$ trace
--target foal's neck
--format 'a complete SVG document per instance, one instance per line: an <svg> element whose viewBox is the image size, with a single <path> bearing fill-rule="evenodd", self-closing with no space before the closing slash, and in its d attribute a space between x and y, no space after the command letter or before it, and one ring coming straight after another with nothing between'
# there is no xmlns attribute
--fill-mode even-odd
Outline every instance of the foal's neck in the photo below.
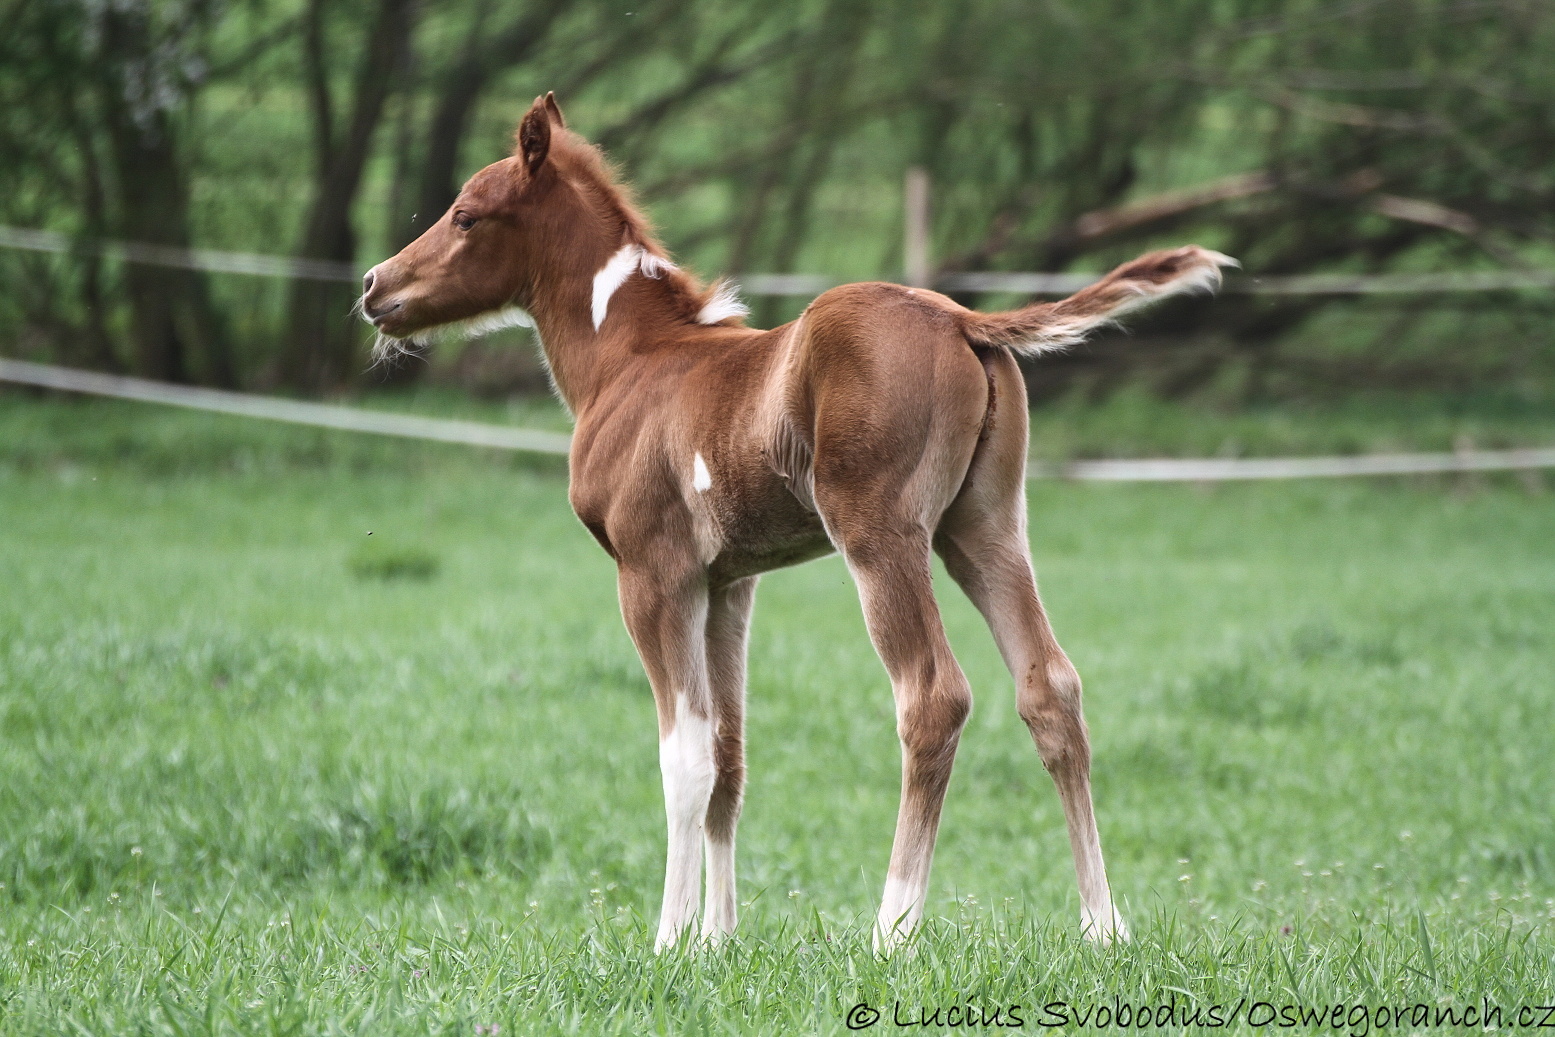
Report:
<svg viewBox="0 0 1555 1037"><path fill-rule="evenodd" d="M681 316L685 276L656 251L628 242L612 252L591 251L589 260L549 265L552 274L537 285L529 309L534 320L542 352L558 394L574 416L581 416L602 390L625 372L633 355L645 352L648 345L691 331Z"/></svg>

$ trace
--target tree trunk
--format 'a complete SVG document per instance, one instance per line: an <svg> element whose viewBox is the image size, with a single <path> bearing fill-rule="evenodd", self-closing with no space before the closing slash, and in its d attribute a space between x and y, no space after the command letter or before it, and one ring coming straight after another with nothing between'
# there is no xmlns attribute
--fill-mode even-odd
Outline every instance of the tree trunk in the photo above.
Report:
<svg viewBox="0 0 1555 1037"><path fill-rule="evenodd" d="M98 95L108 139L117 214L116 231L123 239L186 248L191 243L189 182L174 134L173 121L165 108L134 110L127 70L150 61L153 43L143 10L110 8L102 23L101 59L110 71L98 82ZM198 271L165 268L127 262L124 277L131 310L132 338L137 370L149 377L172 381L204 380L225 386L234 386L236 378L228 337L211 301L206 275Z"/></svg>
<svg viewBox="0 0 1555 1037"><path fill-rule="evenodd" d="M316 181L298 253L303 257L348 262L355 261L356 236L352 213L372 139L395 80L406 59L412 20L412 0L379 0L367 42L354 74L350 115L339 138L333 131L335 115L328 88L322 32L322 0L311 0L305 38L305 53L312 90L316 159ZM297 278L292 282L289 298L283 376L294 387L315 392L339 387L356 373L359 334L350 312L358 293L353 285Z"/></svg>

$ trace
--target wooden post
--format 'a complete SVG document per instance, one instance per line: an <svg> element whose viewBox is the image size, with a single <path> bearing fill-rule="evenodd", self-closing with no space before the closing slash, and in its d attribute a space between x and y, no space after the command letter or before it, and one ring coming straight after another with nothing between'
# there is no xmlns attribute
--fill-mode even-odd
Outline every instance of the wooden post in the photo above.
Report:
<svg viewBox="0 0 1555 1037"><path fill-rule="evenodd" d="M930 250L930 181L927 169L917 166L907 168L904 186L905 229L904 238L904 276L907 284L917 287L931 287L933 279Z"/></svg>

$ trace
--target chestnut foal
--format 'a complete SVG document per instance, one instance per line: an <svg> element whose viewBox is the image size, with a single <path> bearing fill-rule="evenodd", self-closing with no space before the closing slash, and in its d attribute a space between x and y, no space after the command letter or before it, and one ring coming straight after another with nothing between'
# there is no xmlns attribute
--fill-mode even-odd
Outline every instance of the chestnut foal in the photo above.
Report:
<svg viewBox="0 0 1555 1037"><path fill-rule="evenodd" d="M792 323L767 331L743 327L744 310L728 287L703 288L671 263L595 148L568 129L551 94L521 120L514 154L474 174L445 216L410 246L365 274L361 311L380 333L377 355L386 356L446 327L534 323L555 387L577 420L570 458L570 501L584 525L618 564L621 609L655 694L668 832L666 876L657 948L673 945L696 917L704 850L709 877L701 933L713 939L736 927L735 836L744 779L743 722L748 623L759 573L840 550L859 589L870 637L891 678L904 765L900 810L874 941L887 948L912 931L922 915L941 808L972 694L945 636L931 585L932 551L984 615L1017 685L1017 708L1061 797L1077 871L1085 931L1101 942L1128 935L1109 892L1089 788L1090 752L1078 674L1055 639L1038 596L1027 543L1024 486L1028 424L1023 381L1014 357L1067 346L1138 305L1170 294L1215 288L1228 257L1194 246L1146 254L1068 299L999 314L976 313L935 292L881 283L852 284L823 293Z"/></svg>

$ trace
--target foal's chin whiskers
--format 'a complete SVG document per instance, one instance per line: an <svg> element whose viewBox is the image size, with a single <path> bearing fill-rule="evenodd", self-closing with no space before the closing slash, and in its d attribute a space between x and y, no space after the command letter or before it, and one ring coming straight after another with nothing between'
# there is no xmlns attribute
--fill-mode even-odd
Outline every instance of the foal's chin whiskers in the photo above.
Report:
<svg viewBox="0 0 1555 1037"><path fill-rule="evenodd" d="M371 353L370 371L381 368L394 369L406 358L425 358L425 352L430 343L418 335L405 338L397 338L380 331L377 335Z"/></svg>
<svg viewBox="0 0 1555 1037"><path fill-rule="evenodd" d="M424 358L425 350L435 343L452 339L473 339L510 327L535 327L533 317L525 310L516 306L506 306L482 314L426 329L402 338L378 331L372 351L372 369L384 366L391 366L404 357ZM358 300L357 311L361 310L361 300Z"/></svg>

